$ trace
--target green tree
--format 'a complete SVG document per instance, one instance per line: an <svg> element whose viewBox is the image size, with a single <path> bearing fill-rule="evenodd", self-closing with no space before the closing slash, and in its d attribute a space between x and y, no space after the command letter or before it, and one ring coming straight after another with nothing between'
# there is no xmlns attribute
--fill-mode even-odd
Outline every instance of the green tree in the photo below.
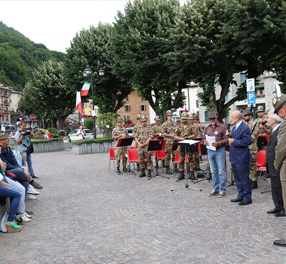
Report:
<svg viewBox="0 0 286 264"><path fill-rule="evenodd" d="M6 26L3 22L0 21L0 80L10 86L17 90L22 90L27 82L31 79L33 70L37 68L41 63L42 61L46 61L53 58L58 61L62 61L64 57L64 53L53 51L48 50L43 44L38 44L34 43L23 35L14 29Z"/></svg>
<svg viewBox="0 0 286 264"><path fill-rule="evenodd" d="M52 60L45 62L33 73L33 77L30 83L26 85L18 105L20 111L24 112L27 114L36 114L39 120L43 119L50 122L55 126L58 121L58 128L62 130L63 122L67 116L73 112L75 107L76 91L71 89L65 82L63 76L63 63L56 62Z"/></svg>
<svg viewBox="0 0 286 264"><path fill-rule="evenodd" d="M70 47L67 51L65 63L65 69L64 71L66 80L69 86L76 90L80 90L83 84L84 79L83 74L84 69L89 65L94 72L96 80L98 78L97 71L101 68L103 68L105 73L102 83L94 85L95 103L98 106L101 113L110 112L117 112L117 110L123 106L123 101L131 91L131 86L126 84L126 83L112 73L113 58L111 53L110 42L110 38L113 30L111 25L105 24L99 24L98 27L92 27L88 30L82 30L73 40ZM86 100L86 98L82 98L82 100ZM89 96L92 94L89 91Z"/></svg>
<svg viewBox="0 0 286 264"><path fill-rule="evenodd" d="M275 71L279 80L284 82L284 92L286 92L285 86L286 82L285 68L286 64L286 36L285 32L286 20L286 2L281 0L244 0L240 1L236 0L231 12L232 12L232 18L229 24L233 33L232 37L237 43L237 49L243 61L247 61L247 71L249 76L255 77L265 70Z"/></svg>
<svg viewBox="0 0 286 264"><path fill-rule="evenodd" d="M93 120L91 119L86 119L85 118L84 123L85 128L92 130L93 130Z"/></svg>
<svg viewBox="0 0 286 264"><path fill-rule="evenodd" d="M113 71L119 76L132 84L143 98L148 101L150 105L158 115L173 107L177 108L182 105L182 94L181 90L185 85L185 78L171 78L172 75L169 69L165 65L165 59L164 55L168 52L168 47L166 44L169 34L169 29L174 25L177 14L181 11L179 1L175 0L136 0L127 4L124 13L118 12L114 29L114 33L112 36L112 45L114 60L114 64Z"/></svg>
<svg viewBox="0 0 286 264"><path fill-rule="evenodd" d="M115 113L107 112L109 113L100 114L97 119L96 121L97 125L101 130L105 137L111 137L111 135L112 131L115 126L116 122L117 114Z"/></svg>

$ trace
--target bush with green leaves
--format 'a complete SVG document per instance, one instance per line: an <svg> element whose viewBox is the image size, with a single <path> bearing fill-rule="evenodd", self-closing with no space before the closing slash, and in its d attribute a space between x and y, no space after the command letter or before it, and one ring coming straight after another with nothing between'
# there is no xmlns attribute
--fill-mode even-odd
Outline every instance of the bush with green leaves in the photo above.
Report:
<svg viewBox="0 0 286 264"><path fill-rule="evenodd" d="M58 130L55 128L51 127L51 128L46 129L51 133L52 137L58 137Z"/></svg>
<svg viewBox="0 0 286 264"><path fill-rule="evenodd" d="M91 119L85 119L84 124L85 128L88 129L93 130L93 120Z"/></svg>
<svg viewBox="0 0 286 264"><path fill-rule="evenodd" d="M99 115L97 119L97 125L100 129L106 138L111 138L111 134L114 127L115 127L117 115L116 113L107 112L109 113L101 114Z"/></svg>

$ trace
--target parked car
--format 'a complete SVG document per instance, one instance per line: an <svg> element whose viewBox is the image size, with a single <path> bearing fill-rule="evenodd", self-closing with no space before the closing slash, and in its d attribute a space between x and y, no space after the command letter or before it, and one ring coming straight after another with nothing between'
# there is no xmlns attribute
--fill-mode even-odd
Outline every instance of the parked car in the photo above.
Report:
<svg viewBox="0 0 286 264"><path fill-rule="evenodd" d="M70 142L75 141L81 139L82 139L81 135L76 136L77 132L78 134L80 130L78 129L76 129L72 131L68 136L68 141ZM85 135L86 133L85 139L93 139L93 133L88 129L84 129Z"/></svg>
<svg viewBox="0 0 286 264"><path fill-rule="evenodd" d="M2 125L1 128L1 130L6 131L4 132L9 133L13 132L15 135L16 131L17 131L15 126L13 125Z"/></svg>

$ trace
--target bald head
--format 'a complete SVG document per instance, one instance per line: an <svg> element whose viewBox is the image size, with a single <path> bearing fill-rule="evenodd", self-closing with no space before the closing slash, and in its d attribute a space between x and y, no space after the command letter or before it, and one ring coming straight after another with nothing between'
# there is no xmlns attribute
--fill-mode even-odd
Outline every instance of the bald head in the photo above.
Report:
<svg viewBox="0 0 286 264"><path fill-rule="evenodd" d="M242 119L242 115L240 111L236 110L232 112L230 116L231 120L231 123L235 125L235 124L239 123Z"/></svg>

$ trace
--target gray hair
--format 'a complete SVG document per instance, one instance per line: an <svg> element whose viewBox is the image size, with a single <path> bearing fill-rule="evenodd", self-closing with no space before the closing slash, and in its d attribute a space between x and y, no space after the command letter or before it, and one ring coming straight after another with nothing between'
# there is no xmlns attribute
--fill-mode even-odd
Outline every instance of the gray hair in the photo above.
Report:
<svg viewBox="0 0 286 264"><path fill-rule="evenodd" d="M279 124L280 123L282 122L282 118L278 115L277 114L273 114L270 118L275 120L275 122Z"/></svg>
<svg viewBox="0 0 286 264"><path fill-rule="evenodd" d="M278 122L278 124L282 122L282 118L278 115L274 113L274 109L272 109L268 112L268 116L270 119L274 119L277 124Z"/></svg>

